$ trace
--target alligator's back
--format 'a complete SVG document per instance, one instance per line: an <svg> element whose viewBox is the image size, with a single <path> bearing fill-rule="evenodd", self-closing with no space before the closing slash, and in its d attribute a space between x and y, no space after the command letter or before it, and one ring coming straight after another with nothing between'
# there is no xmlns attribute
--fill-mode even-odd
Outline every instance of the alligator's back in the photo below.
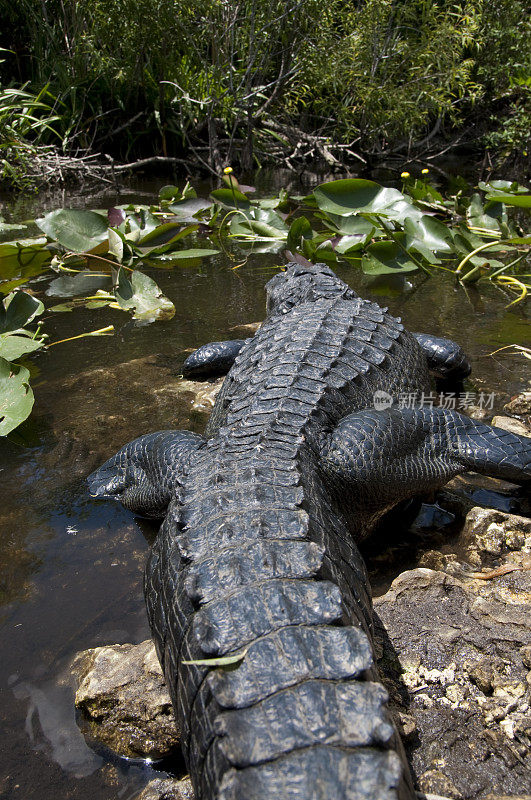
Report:
<svg viewBox="0 0 531 800"><path fill-rule="evenodd" d="M405 763L386 709L386 695L373 669L370 639L371 609L366 571L355 544L356 524L342 514L337 490L320 471L320 453L337 421L354 409L372 405L374 392L381 389L394 395L427 387L426 361L416 343L398 321L374 305L361 300L326 268L301 268L299 274L277 277L270 285L270 313L260 331L241 352L222 389L209 425L209 441L196 453L158 536L146 574L146 597L157 646L173 696L187 761L198 798L232 800L367 800L411 796ZM234 654L246 653L240 664L219 668L182 663Z"/></svg>

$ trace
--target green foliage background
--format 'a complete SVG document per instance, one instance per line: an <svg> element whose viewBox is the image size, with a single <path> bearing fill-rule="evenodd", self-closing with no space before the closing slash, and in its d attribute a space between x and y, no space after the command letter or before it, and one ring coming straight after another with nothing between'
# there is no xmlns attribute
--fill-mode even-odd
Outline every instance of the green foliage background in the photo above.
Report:
<svg viewBox="0 0 531 800"><path fill-rule="evenodd" d="M467 141L482 139L500 156L526 151L531 124L530 95L531 22L523 0L464 0L452 3L435 0L327 0L125 0L19 0L15 3L0 0L0 46L8 50L0 67L0 145L6 146L6 126L2 127L2 93L12 86L39 94L47 87L50 108L38 113L58 117L53 126L65 148L94 148L124 159L153 154L193 155L215 166L235 158L248 168L262 162L277 139L268 126L271 121L339 142L355 142L355 149L368 153L395 152L461 131ZM30 133L35 140L52 141L54 134L43 125Z"/></svg>

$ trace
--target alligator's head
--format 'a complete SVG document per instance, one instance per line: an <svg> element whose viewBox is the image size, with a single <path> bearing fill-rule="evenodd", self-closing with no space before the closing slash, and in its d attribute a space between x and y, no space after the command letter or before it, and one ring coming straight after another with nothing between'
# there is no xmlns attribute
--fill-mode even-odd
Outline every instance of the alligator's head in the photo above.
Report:
<svg viewBox="0 0 531 800"><path fill-rule="evenodd" d="M312 302L321 298L329 298L340 295L350 299L357 297L356 293L345 285L328 266L322 263L304 265L293 262L287 265L286 270L274 276L266 285L267 297L267 314L283 314L290 310L293 306L308 302Z"/></svg>

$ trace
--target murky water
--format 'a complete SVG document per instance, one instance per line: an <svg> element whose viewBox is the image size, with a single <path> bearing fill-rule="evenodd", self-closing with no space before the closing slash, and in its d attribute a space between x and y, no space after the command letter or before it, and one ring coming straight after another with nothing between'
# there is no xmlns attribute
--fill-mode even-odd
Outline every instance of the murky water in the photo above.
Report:
<svg viewBox="0 0 531 800"><path fill-rule="evenodd" d="M155 278L178 311L171 321L137 328L124 313L106 310L50 315L45 323L51 342L114 323L115 337L85 339L55 347L33 357L36 404L31 420L22 429L25 446L4 442L0 446L1 493L0 510L0 688L0 798L6 800L131 799L152 774L152 768L91 751L77 729L68 665L76 651L104 644L142 641L149 636L141 590L142 572L154 530L148 526L139 527L129 514L112 504L96 504L86 495L83 478L122 444L146 431L170 427L186 427L201 431L207 416L191 409L191 396L180 392L179 369L187 350L210 340L239 337L236 326L263 318L265 283L274 272L277 256L255 256L234 270L242 255L234 250L234 261L222 254L197 267L156 271ZM410 276L407 282L374 280L345 269L339 275L364 296L386 305L412 330L427 331L457 339L467 350L475 367L468 391L494 395L494 412L511 396L527 387L526 359L505 355L491 357L487 354L507 344L527 342L530 326L523 308L504 309L509 299L494 286L481 294L459 288L447 277ZM109 206L119 198L104 195L88 205ZM146 202L155 187L148 186L134 198ZM65 198L65 205L86 204L86 199ZM33 287L37 293L46 287L41 283ZM29 204L25 214L35 213Z"/></svg>

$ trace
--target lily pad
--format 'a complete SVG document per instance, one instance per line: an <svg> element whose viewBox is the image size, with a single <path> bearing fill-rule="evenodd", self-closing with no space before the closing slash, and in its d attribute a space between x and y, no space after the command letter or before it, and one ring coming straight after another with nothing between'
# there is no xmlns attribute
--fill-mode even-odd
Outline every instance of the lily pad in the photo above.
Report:
<svg viewBox="0 0 531 800"><path fill-rule="evenodd" d="M29 385L29 371L24 367L12 364L7 360L0 357L0 435L5 436L17 427L30 415L34 400L33 392Z"/></svg>
<svg viewBox="0 0 531 800"><path fill-rule="evenodd" d="M148 276L134 269L130 279L121 267L118 274L118 285L115 291L116 300L122 309L133 311L133 318L146 322L151 322L157 319L170 319L175 313L175 308L173 304L162 292L156 283Z"/></svg>
<svg viewBox="0 0 531 800"><path fill-rule="evenodd" d="M0 302L0 331L3 332L15 331L21 329L44 311L44 307L43 303L31 295L25 292L17 291L7 297L4 302Z"/></svg>
<svg viewBox="0 0 531 800"><path fill-rule="evenodd" d="M366 179L343 179L322 184L313 191L318 207L324 212L341 216L350 216L353 212L384 213L385 209L400 201L405 201L404 195L396 189L383 187L377 183Z"/></svg>
<svg viewBox="0 0 531 800"><path fill-rule="evenodd" d="M10 361L16 361L24 355L37 350L44 346L45 342L40 338L33 338L33 334L23 331L11 333L4 333L0 334L0 357Z"/></svg>
<svg viewBox="0 0 531 800"><path fill-rule="evenodd" d="M412 239L420 241L430 251L441 253L454 253L451 233L448 227L434 217L427 215L423 215L417 220L406 219L404 225L404 230Z"/></svg>
<svg viewBox="0 0 531 800"><path fill-rule="evenodd" d="M243 210L251 208L251 203L245 195L235 189L223 188L211 192L211 197L219 204L226 208Z"/></svg>
<svg viewBox="0 0 531 800"><path fill-rule="evenodd" d="M88 270L84 270L74 275L63 275L51 281L46 293L49 296L66 298L92 294L97 290L105 286L109 286L110 280L108 274Z"/></svg>
<svg viewBox="0 0 531 800"><path fill-rule="evenodd" d="M91 249L100 242L107 238L108 221L106 217L93 211L77 209L59 209L49 213L45 217L35 220L38 227L52 239L57 241L66 248L75 252L84 252Z"/></svg>
<svg viewBox="0 0 531 800"><path fill-rule="evenodd" d="M412 272L419 268L404 251L393 241L382 241L371 244L362 259L362 269L365 274L373 275L390 274L400 272Z"/></svg>

